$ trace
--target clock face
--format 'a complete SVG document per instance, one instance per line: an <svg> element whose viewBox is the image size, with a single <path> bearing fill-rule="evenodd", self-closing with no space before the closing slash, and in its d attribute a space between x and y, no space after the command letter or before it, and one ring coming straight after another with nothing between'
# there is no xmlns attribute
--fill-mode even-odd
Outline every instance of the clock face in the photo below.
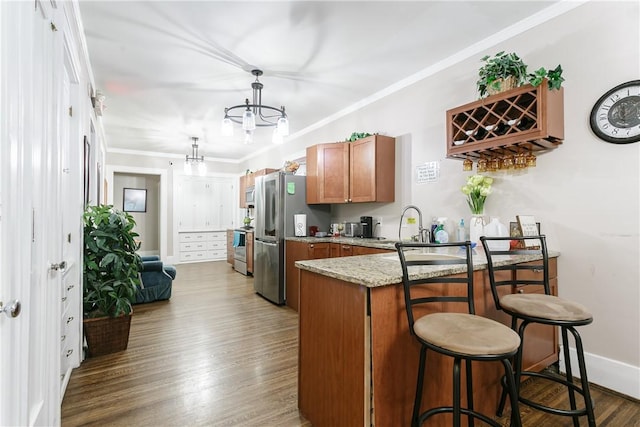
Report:
<svg viewBox="0 0 640 427"><path fill-rule="evenodd" d="M640 141L640 80L634 80L617 86L605 93L595 104L591 112L590 119L590 124L593 131L598 137L608 142L622 144L636 142Z"/></svg>

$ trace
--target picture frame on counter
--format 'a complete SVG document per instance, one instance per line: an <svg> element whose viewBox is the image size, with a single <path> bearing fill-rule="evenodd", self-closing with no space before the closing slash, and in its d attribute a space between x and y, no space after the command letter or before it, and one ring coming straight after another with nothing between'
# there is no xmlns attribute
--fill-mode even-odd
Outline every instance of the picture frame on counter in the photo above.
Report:
<svg viewBox="0 0 640 427"><path fill-rule="evenodd" d="M540 222L536 222L532 215L522 216L518 215L516 222L509 222L509 232L510 237L519 237L531 235L541 235L541 226ZM531 248L540 247L536 239L526 240L527 244L526 248ZM515 246L512 245L512 249L523 249L525 248L521 241L516 243L519 243ZM525 233L522 232L522 222L525 226Z"/></svg>

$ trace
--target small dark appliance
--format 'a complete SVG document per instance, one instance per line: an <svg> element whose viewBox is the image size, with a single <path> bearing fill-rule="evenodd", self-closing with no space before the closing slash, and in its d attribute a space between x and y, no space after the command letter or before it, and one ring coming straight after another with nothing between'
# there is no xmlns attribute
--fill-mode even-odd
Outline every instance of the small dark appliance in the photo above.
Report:
<svg viewBox="0 0 640 427"><path fill-rule="evenodd" d="M360 219L362 233L361 237L364 238L373 238L373 218L370 216L361 216Z"/></svg>

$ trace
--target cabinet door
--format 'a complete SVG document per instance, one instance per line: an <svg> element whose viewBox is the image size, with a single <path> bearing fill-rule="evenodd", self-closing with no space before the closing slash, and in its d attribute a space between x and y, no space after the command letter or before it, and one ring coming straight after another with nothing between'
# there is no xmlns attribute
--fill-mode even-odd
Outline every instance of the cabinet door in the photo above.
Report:
<svg viewBox="0 0 640 427"><path fill-rule="evenodd" d="M247 272L253 273L254 248L254 232L246 232L246 256Z"/></svg>
<svg viewBox="0 0 640 427"><path fill-rule="evenodd" d="M246 187L247 175L242 175L239 179L239 206L242 210L243 209L247 207L246 198Z"/></svg>
<svg viewBox="0 0 640 427"><path fill-rule="evenodd" d="M330 257L332 258L336 257L340 257L340 246L342 246L338 243L330 243Z"/></svg>
<svg viewBox="0 0 640 427"><path fill-rule="evenodd" d="M335 143L333 144L321 144L316 146L317 152L317 179L319 203L345 203L349 201L349 143Z"/></svg>
<svg viewBox="0 0 640 427"><path fill-rule="evenodd" d="M330 258L330 243L326 242L319 243L308 243L308 259L317 259Z"/></svg>
<svg viewBox="0 0 640 427"><path fill-rule="evenodd" d="M234 252L233 243L234 231L232 230L227 230L226 233L226 237L227 245L226 250L227 258L227 262L233 266L234 262Z"/></svg>
<svg viewBox="0 0 640 427"><path fill-rule="evenodd" d="M349 170L350 191L349 202L393 202L395 197L395 138L378 135L374 135L350 143Z"/></svg>
<svg viewBox="0 0 640 427"><path fill-rule="evenodd" d="M342 244L341 246L340 244L340 256L343 257L352 256L353 254L353 246L351 245Z"/></svg>
<svg viewBox="0 0 640 427"><path fill-rule="evenodd" d="M213 178L210 183L211 189L211 203L209 207L210 211L208 227L213 229L220 230L233 227L232 210L231 208L233 200L233 187L231 179L221 178Z"/></svg>
<svg viewBox="0 0 640 427"><path fill-rule="evenodd" d="M298 312L299 282L299 269L295 267L295 261L308 259L308 250L307 243L296 241L286 241L285 246L285 265L286 271L285 275L286 287L286 305Z"/></svg>

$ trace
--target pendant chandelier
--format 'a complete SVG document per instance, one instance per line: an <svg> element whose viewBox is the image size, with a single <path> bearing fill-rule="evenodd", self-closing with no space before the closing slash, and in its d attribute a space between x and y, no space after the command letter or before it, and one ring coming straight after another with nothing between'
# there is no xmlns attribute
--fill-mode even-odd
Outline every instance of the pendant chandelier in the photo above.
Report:
<svg viewBox="0 0 640 427"><path fill-rule="evenodd" d="M196 167L200 176L206 174L206 166L204 162L204 156L199 156L198 153L198 143L197 145L198 137L192 137L193 142L192 145L192 151L191 155L187 154L185 164L185 173L190 175L193 171L194 167Z"/></svg>
<svg viewBox="0 0 640 427"><path fill-rule="evenodd" d="M253 100L250 104L249 98L245 99L246 103L225 108L225 115L222 121L222 136L233 136L233 123L242 124L245 137L245 143L249 143L253 142L253 132L258 127L275 127L273 137L274 143L281 143L283 137L289 135L289 124L284 105L278 108L262 104L262 100L261 93L264 86L258 79L263 73L260 69L255 69L250 72L256 77L254 82L251 85L253 93Z"/></svg>

